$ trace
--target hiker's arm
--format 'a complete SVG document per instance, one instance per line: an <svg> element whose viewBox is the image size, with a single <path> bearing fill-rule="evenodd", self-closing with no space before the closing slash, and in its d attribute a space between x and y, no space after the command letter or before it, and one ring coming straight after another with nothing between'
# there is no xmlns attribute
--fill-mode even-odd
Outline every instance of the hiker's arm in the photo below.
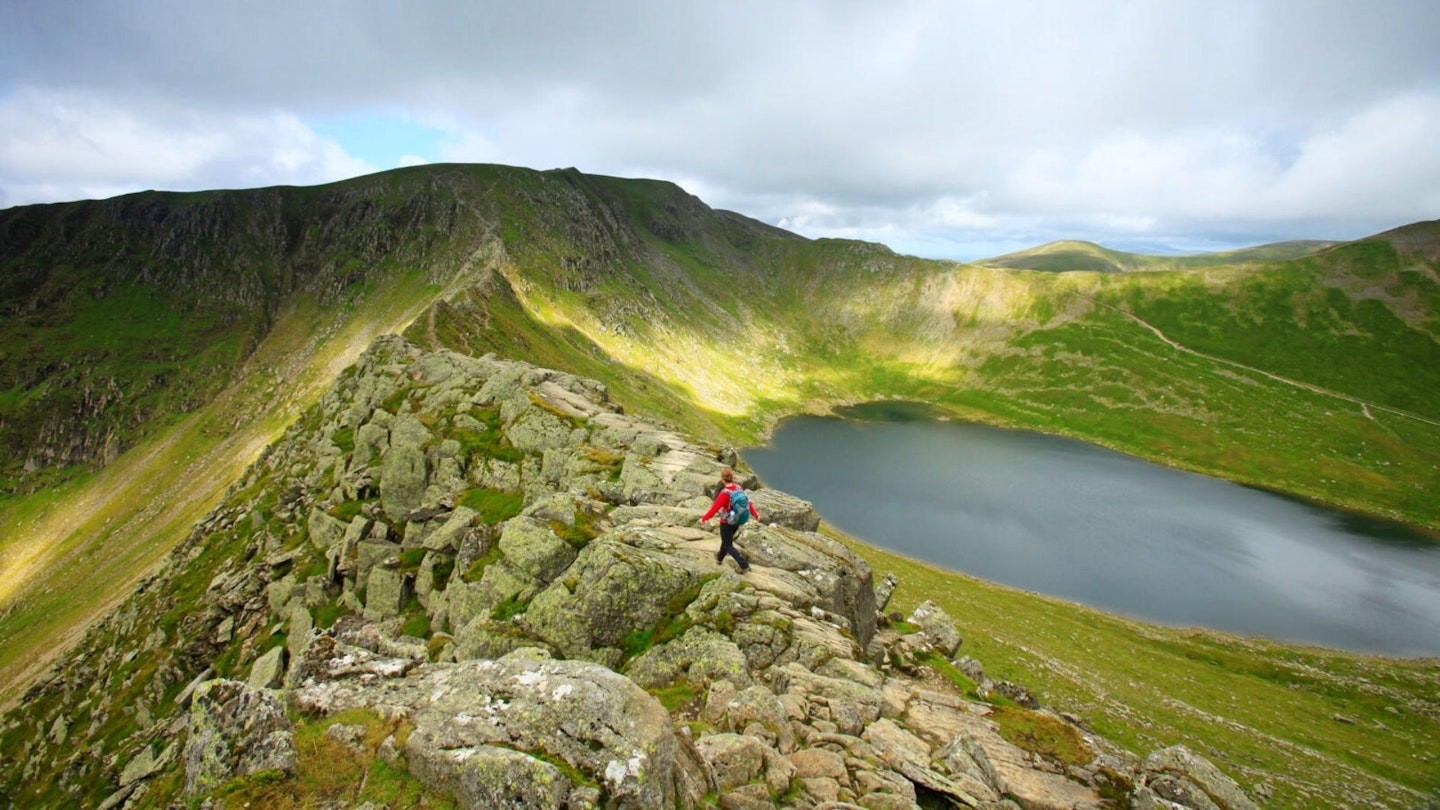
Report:
<svg viewBox="0 0 1440 810"><path fill-rule="evenodd" d="M712 518L715 514L725 508L728 508L729 500L729 495L728 491L722 488L711 507L700 520L701 524Z"/></svg>

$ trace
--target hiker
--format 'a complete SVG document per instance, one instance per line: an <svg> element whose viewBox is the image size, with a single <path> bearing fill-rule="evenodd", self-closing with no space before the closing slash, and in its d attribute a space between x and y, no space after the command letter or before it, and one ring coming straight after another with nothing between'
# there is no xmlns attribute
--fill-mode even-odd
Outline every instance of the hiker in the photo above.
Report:
<svg viewBox="0 0 1440 810"><path fill-rule="evenodd" d="M739 528L752 516L759 521L760 516L745 491L734 482L734 471L726 467L721 474L722 486L711 507L700 520L701 524L705 523L718 513L721 515L720 526L721 545L716 557L717 565L722 565L726 554L732 555L739 566L741 574L748 573L750 568L747 558L734 546L735 536Z"/></svg>

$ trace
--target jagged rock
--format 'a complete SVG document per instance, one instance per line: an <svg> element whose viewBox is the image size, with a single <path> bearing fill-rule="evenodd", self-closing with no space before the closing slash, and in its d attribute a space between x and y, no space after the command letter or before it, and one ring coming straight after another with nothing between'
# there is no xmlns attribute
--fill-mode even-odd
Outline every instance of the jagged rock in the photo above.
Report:
<svg viewBox="0 0 1440 810"><path fill-rule="evenodd" d="M479 514L474 510L464 506L460 506L451 512L443 524L424 538L423 546L429 550L454 553L461 547L465 534L471 530Z"/></svg>
<svg viewBox="0 0 1440 810"><path fill-rule="evenodd" d="M175 753L175 744L171 743L159 756L155 755L153 748L149 745L142 746L140 750L129 762L122 771L119 778L119 786L123 788L130 787L142 780L150 778L167 766L174 757Z"/></svg>
<svg viewBox="0 0 1440 810"><path fill-rule="evenodd" d="M481 768L476 762L495 764L493 753L481 750L494 745L542 753L559 759L603 785L616 807L695 806L710 788L700 756L684 738L676 734L658 701L626 678L599 665L567 660L550 660L540 651L520 651L497 660L424 665L412 670L393 669L380 690L350 664L351 647L315 644L307 654L311 676L292 698L300 710L324 713L369 706L403 707L415 725L404 750L417 776L438 789L454 790L458 784L474 795L503 795L504 778L518 763L527 778L552 774L535 764L509 757L506 768Z"/></svg>
<svg viewBox="0 0 1440 810"><path fill-rule="evenodd" d="M562 579L550 585L533 600L520 622L530 632L549 643L567 657L583 657L603 648L617 649L630 633L651 627L674 612L669 602L707 572L703 559L692 559L668 553L670 542L647 542L636 533L610 533L595 539L581 551Z"/></svg>
<svg viewBox="0 0 1440 810"><path fill-rule="evenodd" d="M414 727L380 744L374 755L469 807L654 807L772 807L777 796L799 807L907 808L942 796L988 808L1095 807L1098 764L1070 768L1020 750L1001 737L984 704L924 687L914 653L929 648L949 657L962 642L952 620L929 604L912 616L924 633L876 632L877 613L894 589L892 577L876 588L870 568L844 546L813 532L818 519L809 504L745 479L765 520L746 527L739 541L754 566L744 577L714 564L717 535L697 526L727 459L666 429L620 414L586 381L514 363L442 352L425 354L392 337L378 342L341 386L246 475L247 489L266 481L279 491L273 517L258 520L254 502L218 507L163 570L169 578L202 564L210 585L202 611L180 620L173 640L153 634L142 611L122 606L107 632L146 638L146 651L183 650L127 708L90 704L88 727L69 728L60 714L44 717L51 748L92 737L111 714L129 710L138 726L171 722L163 695L228 652L267 650L251 667L249 685L197 697L191 713L234 718L283 676L292 710L319 715L366 706ZM1137 760L1105 764L1156 804L1210 795L1213 773L1186 772L1157 753L1156 767L1142 778ZM259 747L244 728L197 732L194 797L243 767L208 762ZM148 743L177 726L161 726L109 750L138 752L118 775L119 756L95 767L143 792L164 783L137 775L157 766ZM436 633L429 641L398 636L412 589ZM251 534L244 557L208 560L214 538L234 527ZM102 670L137 659L138 650L109 645L82 665ZM670 715L642 688L695 694ZM75 664L65 690L79 694L99 676ZM281 732L283 715L270 705L252 713ZM992 691L977 661L956 664ZM341 430L354 428L354 452L346 457ZM353 745L354 729L336 725L330 733ZM267 633L287 632L287 647L272 648ZM117 806L138 796L126 787L110 797ZM210 676L208 670L181 693L180 704ZM709 733L690 741L696 712ZM889 652L883 672L868 663ZM333 624L317 635L313 616Z"/></svg>
<svg viewBox="0 0 1440 810"><path fill-rule="evenodd" d="M283 680L285 647L275 647L268 651L257 659L252 666L247 685L253 689L261 689L277 687Z"/></svg>
<svg viewBox="0 0 1440 810"><path fill-rule="evenodd" d="M809 716L834 723L844 733L857 737L867 725L879 719L881 697L878 690L843 679L814 674L798 663L790 663L772 674L773 684L777 692L786 692L806 699L810 706Z"/></svg>
<svg viewBox="0 0 1440 810"><path fill-rule="evenodd" d="M888 572L883 579L875 588L875 599L877 612L883 612L888 605L890 599L899 583L898 577L892 572Z"/></svg>
<svg viewBox="0 0 1440 810"><path fill-rule="evenodd" d="M931 750L927 744L888 718L883 718L865 728L862 739L871 744L882 761L914 783L935 792L951 797L970 807L980 806L981 801L998 801L999 793L977 784L963 785L930 768Z"/></svg>
<svg viewBox="0 0 1440 810"><path fill-rule="evenodd" d="M575 547L563 540L544 524L535 519L527 517L519 517L505 522L499 541L499 546L508 563L525 572L538 581L548 583L573 562L578 553Z"/></svg>
<svg viewBox="0 0 1440 810"><path fill-rule="evenodd" d="M429 480L429 470L424 447L434 436L419 420L407 414L402 414L395 419L390 428L390 445L382 460L379 485L382 508L393 519L404 519L413 511L422 506Z"/></svg>
<svg viewBox="0 0 1440 810"><path fill-rule="evenodd" d="M726 792L755 781L763 776L766 745L756 738L741 734L723 732L702 737L697 743L698 750L713 772L717 790Z"/></svg>
<svg viewBox="0 0 1440 810"><path fill-rule="evenodd" d="M707 702L706 718L715 725L731 731L739 731L765 738L782 754L792 753L796 747L795 737L788 710L778 697L766 687L757 685L736 692L730 681L724 681L712 688L710 697L714 699L713 707Z"/></svg>
<svg viewBox="0 0 1440 810"><path fill-rule="evenodd" d="M870 568L841 543L815 533L769 526L745 531L741 541L753 565L779 569L795 576L814 596L793 605L803 609L818 607L828 613L842 618L850 625L849 630L862 651L874 633L875 618L873 578Z"/></svg>
<svg viewBox="0 0 1440 810"><path fill-rule="evenodd" d="M559 808L571 806L570 797L576 788L557 766L512 748L492 745L474 745L451 749L417 747L410 764L411 773L424 783L449 793L467 808L504 808L508 810L528 810L532 808Z"/></svg>
<svg viewBox="0 0 1440 810"><path fill-rule="evenodd" d="M347 525L324 511L317 508L311 511L307 527L310 540L315 547L324 550L340 544L345 535Z"/></svg>
<svg viewBox="0 0 1440 810"><path fill-rule="evenodd" d="M202 683L195 691L189 717L189 734L184 753L186 796L198 796L231 779L271 770L293 776L297 757L291 725L280 702L271 692L252 689L239 681L215 680Z"/></svg>
<svg viewBox="0 0 1440 810"><path fill-rule="evenodd" d="M745 657L739 647L723 634L703 626L689 628L680 638L651 648L631 662L625 674L643 687L656 687L682 680L699 685L706 685L721 680L748 685L750 679Z"/></svg>
<svg viewBox="0 0 1440 810"><path fill-rule="evenodd" d="M953 619L941 608L927 599L914 610L909 618L910 622L920 626L928 638L935 652L947 658L953 657L964 641Z"/></svg>
<svg viewBox="0 0 1440 810"><path fill-rule="evenodd" d="M811 503L777 490L759 489L749 493L752 501L763 522L768 524L785 527L805 532L814 532L818 530L820 518Z"/></svg>
<svg viewBox="0 0 1440 810"><path fill-rule="evenodd" d="M1233 780L1222 772L1208 760L1183 746L1174 746L1154 751L1145 761L1143 770L1152 775L1146 782L1156 793L1167 799L1178 802L1197 801L1201 795L1223 810L1256 810L1258 807ZM1202 810L1198 804L1187 805ZM1198 795L1191 787L1199 790Z"/></svg>
<svg viewBox="0 0 1440 810"><path fill-rule="evenodd" d="M409 578L402 572L382 567L375 567L369 573L365 598L365 617L379 620L399 615L410 593Z"/></svg>

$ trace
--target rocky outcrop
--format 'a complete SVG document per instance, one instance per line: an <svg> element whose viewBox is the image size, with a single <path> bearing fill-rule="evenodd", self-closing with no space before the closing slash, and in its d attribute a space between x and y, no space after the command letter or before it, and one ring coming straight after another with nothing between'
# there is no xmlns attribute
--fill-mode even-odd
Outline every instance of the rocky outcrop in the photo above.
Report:
<svg viewBox="0 0 1440 810"><path fill-rule="evenodd" d="M817 532L818 518L808 504L745 479L766 522L751 523L738 537L753 566L747 574L714 563L719 537L699 523L728 455L620 411L594 382L513 362L421 351L399 339L381 340L246 476L233 495L99 633L145 640L136 650L103 654L142 661L156 684L133 680L149 721L125 726L114 807L139 801L166 770L182 767L185 795L200 798L226 780L295 771L294 717L304 724L364 711L398 724L374 752L464 807L820 807L909 808L939 802L974 808L1099 807L1114 794L1197 807L1243 807L1244 793L1200 758L1171 751L1142 762L1051 714L985 702L979 695L1004 691L984 678L977 662L952 660L963 643L956 621L928 602L903 625L877 620L876 584L868 566L841 544ZM35 695L57 695L44 726L52 741L115 733L113 723L78 729L61 722L101 674L76 663ZM1016 713L1069 743L1067 758L1013 742L1004 729ZM165 760L163 740L184 737L184 756ZM205 594L199 609L177 609L186 591ZM125 712L124 705L87 706L91 718Z"/></svg>

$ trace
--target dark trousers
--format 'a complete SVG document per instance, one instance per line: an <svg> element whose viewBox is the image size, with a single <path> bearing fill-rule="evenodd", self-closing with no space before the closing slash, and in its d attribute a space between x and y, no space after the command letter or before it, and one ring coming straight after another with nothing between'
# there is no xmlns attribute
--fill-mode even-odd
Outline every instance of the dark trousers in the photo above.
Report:
<svg viewBox="0 0 1440 810"><path fill-rule="evenodd" d="M748 560L739 549L734 546L734 538L740 527L721 521L719 527L721 542L720 549L716 557L718 564L723 564L726 553L732 556L741 569L747 569L749 565Z"/></svg>

